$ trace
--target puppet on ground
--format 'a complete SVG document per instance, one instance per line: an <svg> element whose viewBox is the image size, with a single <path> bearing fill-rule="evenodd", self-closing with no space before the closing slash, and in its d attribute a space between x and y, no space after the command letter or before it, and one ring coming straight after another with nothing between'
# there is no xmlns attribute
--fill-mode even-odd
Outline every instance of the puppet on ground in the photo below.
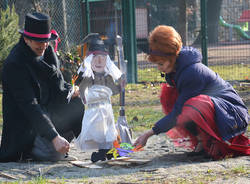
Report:
<svg viewBox="0 0 250 184"><path fill-rule="evenodd" d="M93 150L98 150L97 152L93 152L91 156L91 162L103 161L107 159L111 159L113 155L106 152L113 148L113 143L117 138L118 134L116 129L111 101L111 96L120 93L121 85L125 85L125 79L121 72L111 60L106 49L103 41L100 37L98 33L92 33L85 37L84 42L88 43L88 51L83 63L78 70L78 76L80 95L81 98L86 107L82 122L82 129L80 134L75 141L76 147L84 151Z"/></svg>

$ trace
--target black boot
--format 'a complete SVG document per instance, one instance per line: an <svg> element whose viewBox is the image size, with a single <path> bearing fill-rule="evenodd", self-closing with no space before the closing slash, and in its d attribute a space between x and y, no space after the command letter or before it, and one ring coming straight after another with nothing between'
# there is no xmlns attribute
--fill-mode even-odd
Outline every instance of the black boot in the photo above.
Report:
<svg viewBox="0 0 250 184"><path fill-rule="evenodd" d="M109 150L103 149L99 149L98 152L93 152L91 156L91 160L93 163L99 161L99 160L104 161L105 161L107 157L106 154Z"/></svg>

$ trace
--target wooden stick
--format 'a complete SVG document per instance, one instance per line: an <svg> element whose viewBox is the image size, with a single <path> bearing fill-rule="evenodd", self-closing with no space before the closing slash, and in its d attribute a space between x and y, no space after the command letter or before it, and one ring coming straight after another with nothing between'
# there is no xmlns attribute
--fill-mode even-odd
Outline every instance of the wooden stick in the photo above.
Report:
<svg viewBox="0 0 250 184"><path fill-rule="evenodd" d="M4 177L4 178L17 180L18 178L15 177L5 173L0 172L0 177Z"/></svg>

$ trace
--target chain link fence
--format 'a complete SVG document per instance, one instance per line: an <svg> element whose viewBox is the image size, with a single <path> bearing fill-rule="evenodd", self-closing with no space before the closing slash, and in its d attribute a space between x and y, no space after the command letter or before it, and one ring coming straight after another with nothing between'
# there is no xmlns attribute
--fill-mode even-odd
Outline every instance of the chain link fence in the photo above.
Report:
<svg viewBox="0 0 250 184"><path fill-rule="evenodd" d="M0 5L1 9L5 9L7 5L10 6L15 5L16 12L19 16L19 25L20 29L23 29L24 25L25 16L27 13L31 13L35 11L46 13L51 17L52 21L52 28L57 31L61 39L61 44L59 44L59 49L65 50L69 50L73 47L77 45L80 41L82 37L82 28L81 30L82 25L81 2L77 0L21 0L23 1L17 0L1 0Z"/></svg>
<svg viewBox="0 0 250 184"><path fill-rule="evenodd" d="M222 2L219 20L218 19L219 24L213 25L209 25L211 30L218 30L218 34L215 39L208 36L208 42L210 43L208 46L208 65L212 68L218 71L219 75L220 73L224 79L229 80L250 80L250 23L250 0L223 0ZM227 74L225 71L232 72Z"/></svg>
<svg viewBox="0 0 250 184"><path fill-rule="evenodd" d="M140 0L136 2L136 29L137 31L141 30L139 26L143 24L147 24L147 29L143 29L143 37L137 37L137 49L138 55L137 59L138 63L138 81L142 82L150 80L151 81L164 81L164 78L161 78L160 74L157 70L156 65L153 64L147 61L145 52L146 52L148 46L147 37L152 30L158 25L166 25L173 26L181 35L185 46L186 45L192 45L198 36L200 29L200 0L173 1L169 0L160 0L150 1ZM145 10L144 15L140 14L137 10L141 8ZM186 17L184 24L180 23L182 17ZM200 44L196 46L199 48ZM186 4L182 4L183 1ZM185 32L181 31L185 29Z"/></svg>
<svg viewBox="0 0 250 184"><path fill-rule="evenodd" d="M107 39L108 46L110 53L112 59L117 60L115 38L117 34L122 35L122 9L120 0L93 1L89 0L89 12L87 12L84 0L24 0L20 1L16 0L0 0L0 5L1 9L6 8L7 5L15 5L16 11L19 16L19 28L23 28L25 15L29 12L38 11L44 12L50 15L52 19L52 27L60 34L61 42L58 49L65 52L73 50L76 46L80 44L83 37L87 35L87 27L86 16L89 15L90 19L90 32L98 32ZM244 80L249 79L250 71L250 15L247 13L250 8L250 4L249 0L209 0L207 5L208 17L207 21L208 33L208 45L207 49L208 55L208 66L212 68L227 80ZM138 82L163 81L156 69L156 66L146 60L147 37L151 30L156 26L162 24L173 26L180 32L185 44L193 46L201 50L201 29L200 0L173 1L171 0L135 0L136 7L135 11L136 17L136 29L137 51ZM180 17L186 16L186 22L180 25ZM230 71L234 74L229 77L225 73ZM247 18L240 18L245 15ZM182 5L181 2L187 2ZM214 19L213 15L217 16Z"/></svg>
<svg viewBox="0 0 250 184"><path fill-rule="evenodd" d="M76 47L80 42L83 36L82 23L83 16L82 18L81 2L76 0L24 0L20 1L16 0L0 0L0 8L3 10L7 8L7 6L11 7L15 6L15 10L19 17L19 29L24 29L24 23L26 13L31 13L36 11L41 12L48 14L51 18L52 29L55 29L59 35L60 39L60 42L58 46L59 54L59 58L61 61L61 69L64 75L66 81L70 82L72 76L76 71L78 67L78 60L72 55L75 54L76 56Z"/></svg>
<svg viewBox="0 0 250 184"><path fill-rule="evenodd" d="M207 41L208 65L226 80L249 80L250 74L250 0L209 0L207 3ZM163 1L159 0L153 1L148 1L138 0L137 3L137 8L144 8L147 12L147 16L137 16L136 18L137 24L141 24L141 22L148 22L148 29L143 31L148 31L148 33L156 26L162 24L173 26L182 36L184 44L195 47L201 50L201 27L200 0L186 0L185 8L179 1L173 1L167 0ZM157 75L153 75L157 72L156 67L147 61L145 56L144 50L147 45L147 39L146 38L137 38L138 64L138 81L144 81L147 79L154 81L164 80ZM186 23L180 20L179 17L182 17L186 15ZM182 30L184 26L186 32ZM225 21L223 25L222 19Z"/></svg>

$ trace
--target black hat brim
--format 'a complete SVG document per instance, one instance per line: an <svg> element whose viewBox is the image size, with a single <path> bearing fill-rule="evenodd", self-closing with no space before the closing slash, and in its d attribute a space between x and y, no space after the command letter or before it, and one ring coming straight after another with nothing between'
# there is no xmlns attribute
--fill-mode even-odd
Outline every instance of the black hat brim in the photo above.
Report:
<svg viewBox="0 0 250 184"><path fill-rule="evenodd" d="M24 34L24 30L19 30L18 32L25 37L26 37L32 40L39 42L47 42L56 40L58 37L58 35L56 35L52 33L51 32L51 37L49 38L42 38L32 37Z"/></svg>

